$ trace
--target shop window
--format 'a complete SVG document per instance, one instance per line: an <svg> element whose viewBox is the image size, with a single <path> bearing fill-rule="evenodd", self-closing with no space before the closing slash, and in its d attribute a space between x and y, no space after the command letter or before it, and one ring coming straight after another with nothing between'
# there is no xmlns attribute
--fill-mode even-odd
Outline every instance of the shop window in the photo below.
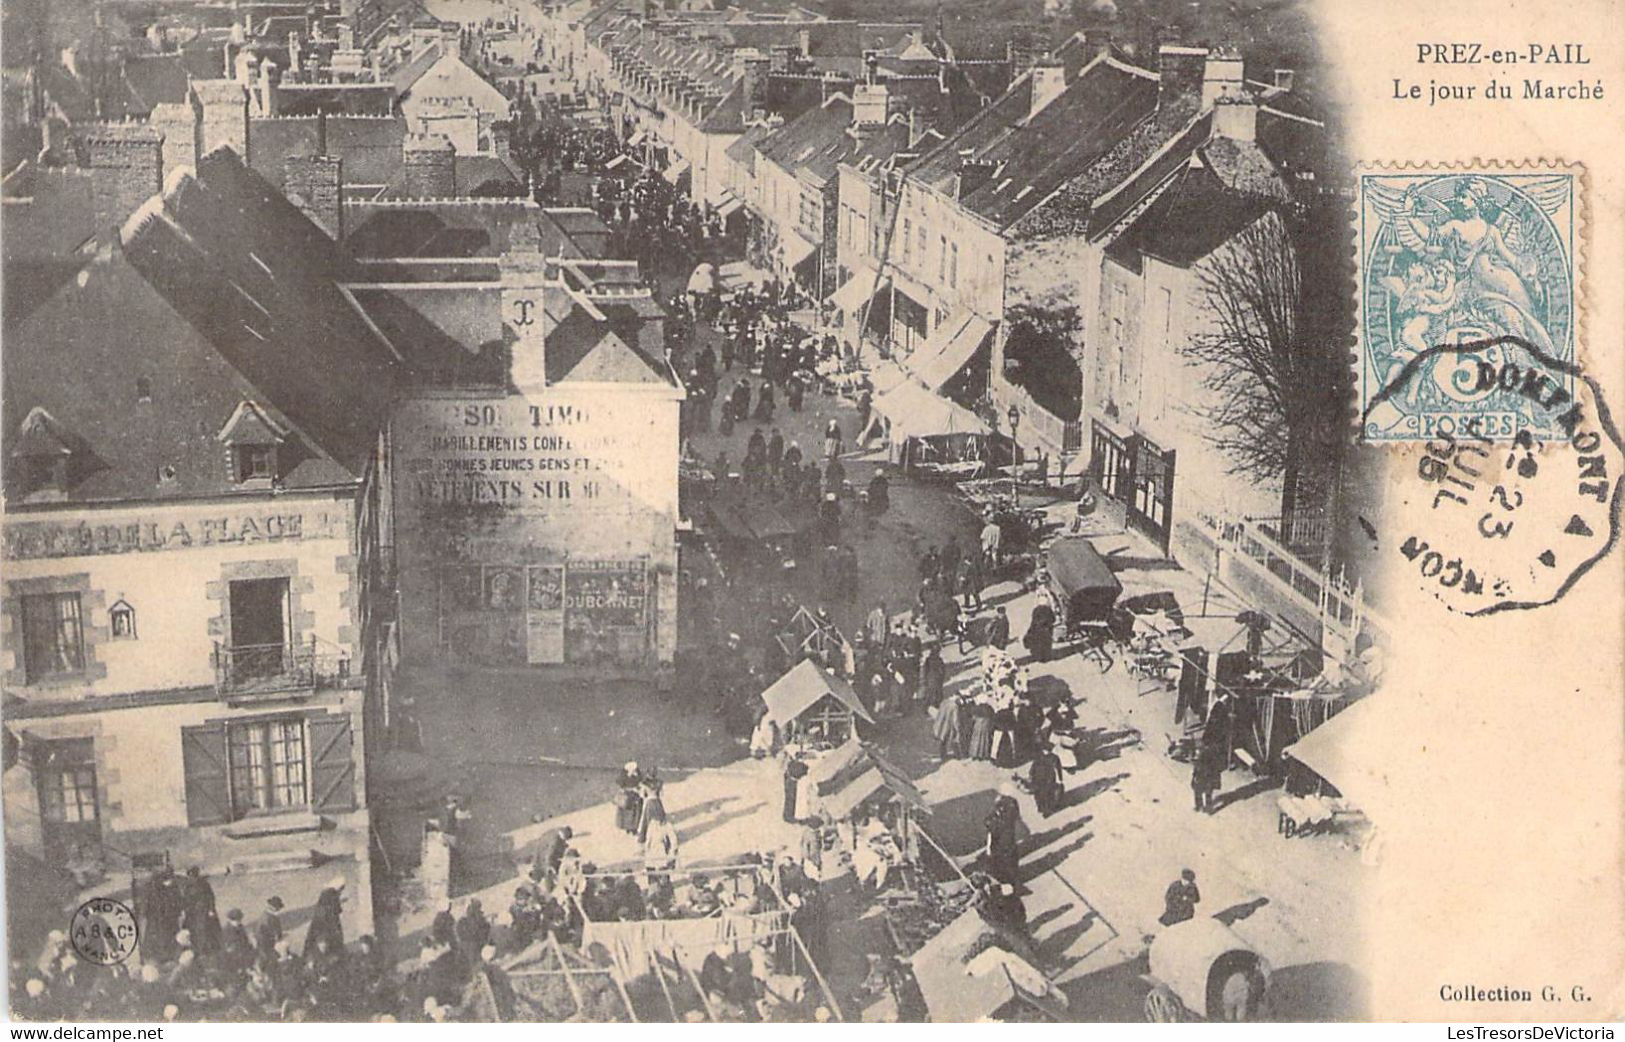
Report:
<svg viewBox="0 0 1625 1042"><path fill-rule="evenodd" d="M24 635L24 666L29 682L80 673L85 668L85 658L80 595L76 593L25 594L21 599Z"/></svg>
<svg viewBox="0 0 1625 1042"><path fill-rule="evenodd" d="M114 604L109 610L110 636L116 640L128 640L135 639L137 635L136 626L135 609L127 602L121 599Z"/></svg>
<svg viewBox="0 0 1625 1042"><path fill-rule="evenodd" d="M227 730L230 765L232 807L235 817L299 808L308 805L305 731L303 718L287 718L229 724Z"/></svg>

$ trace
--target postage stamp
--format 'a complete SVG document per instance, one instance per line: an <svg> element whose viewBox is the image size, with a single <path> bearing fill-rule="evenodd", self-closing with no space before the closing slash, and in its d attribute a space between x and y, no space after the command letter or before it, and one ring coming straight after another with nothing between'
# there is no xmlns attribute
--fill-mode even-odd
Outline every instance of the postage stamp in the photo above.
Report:
<svg viewBox="0 0 1625 1042"><path fill-rule="evenodd" d="M1576 361L1582 170L1575 165L1545 164L1535 166L1363 168L1357 177L1356 230L1361 437L1368 442L1415 441L1468 430L1494 441L1509 441L1523 431L1551 438L1557 431L1535 426L1550 419L1523 394L1480 379L1481 365L1527 364L1517 345L1528 344L1544 358L1564 365ZM1383 395L1405 367L1425 357L1426 364L1400 395ZM1430 352L1430 348L1480 345L1471 351ZM1573 377L1558 370L1564 391L1573 393Z"/></svg>

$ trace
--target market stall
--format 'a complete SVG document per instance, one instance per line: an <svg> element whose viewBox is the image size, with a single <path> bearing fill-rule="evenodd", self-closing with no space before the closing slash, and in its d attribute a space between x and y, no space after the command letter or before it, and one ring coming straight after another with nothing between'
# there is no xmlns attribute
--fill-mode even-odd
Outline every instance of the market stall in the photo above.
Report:
<svg viewBox="0 0 1625 1042"><path fill-rule="evenodd" d="M1385 765L1392 756L1392 739L1385 740L1378 718L1379 698L1366 697L1341 710L1285 748L1284 755L1307 768L1335 790L1347 803L1378 823L1386 815L1395 798Z"/></svg>
<svg viewBox="0 0 1625 1042"><path fill-rule="evenodd" d="M850 684L808 658L796 664L761 694L767 709L767 717L785 735L796 736L833 747L844 744L854 737L858 719L874 726L874 719Z"/></svg>
<svg viewBox="0 0 1625 1042"><path fill-rule="evenodd" d="M868 427L859 438L860 444L879 434L886 438L889 459L907 470L922 468L955 475L972 476L985 465L992 432L985 422L973 412L909 379L902 379L883 390L877 390Z"/></svg>
<svg viewBox="0 0 1625 1042"><path fill-rule="evenodd" d="M775 571L789 571L795 569L805 550L808 525L798 525L778 510L771 502L745 497L730 496L711 500L707 507L717 537L735 559L750 567Z"/></svg>
<svg viewBox="0 0 1625 1042"><path fill-rule="evenodd" d="M1020 956L1000 946L977 909L968 908L911 955L910 964L932 1022L961 1023L988 1020L1067 1019L1067 999L1041 972Z"/></svg>
<svg viewBox="0 0 1625 1042"><path fill-rule="evenodd" d="M775 637L788 662L811 657L831 668L837 663L844 663L847 650L847 639L830 620L818 616L804 606L799 606L785 628Z"/></svg>

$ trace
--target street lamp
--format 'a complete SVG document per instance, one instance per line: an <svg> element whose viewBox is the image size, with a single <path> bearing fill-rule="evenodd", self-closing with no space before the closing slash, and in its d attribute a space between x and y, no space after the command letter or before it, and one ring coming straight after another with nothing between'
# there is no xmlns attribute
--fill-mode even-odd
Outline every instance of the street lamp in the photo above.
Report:
<svg viewBox="0 0 1625 1042"><path fill-rule="evenodd" d="M1020 414L1018 407L1013 403L1008 409L1007 416L1010 428L1012 443L1011 487L1012 503L1012 508L1019 508L1019 502L1017 476L1020 463L1020 456L1021 450L1018 438L1018 433Z"/></svg>

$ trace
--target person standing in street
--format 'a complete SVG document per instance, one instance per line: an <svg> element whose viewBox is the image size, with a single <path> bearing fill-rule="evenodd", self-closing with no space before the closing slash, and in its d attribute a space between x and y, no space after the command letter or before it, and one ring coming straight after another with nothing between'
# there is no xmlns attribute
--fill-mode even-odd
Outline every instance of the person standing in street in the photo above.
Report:
<svg viewBox="0 0 1625 1042"><path fill-rule="evenodd" d="M1010 638L1010 622L1005 609L1001 604L997 609L988 629L988 645L1002 650L1008 645Z"/></svg>
<svg viewBox="0 0 1625 1042"><path fill-rule="evenodd" d="M342 920L342 893L345 887L345 880L339 875L330 880L318 897L312 919L305 936L304 958L309 963L319 950L321 944L324 940L332 952L342 951L344 946Z"/></svg>

